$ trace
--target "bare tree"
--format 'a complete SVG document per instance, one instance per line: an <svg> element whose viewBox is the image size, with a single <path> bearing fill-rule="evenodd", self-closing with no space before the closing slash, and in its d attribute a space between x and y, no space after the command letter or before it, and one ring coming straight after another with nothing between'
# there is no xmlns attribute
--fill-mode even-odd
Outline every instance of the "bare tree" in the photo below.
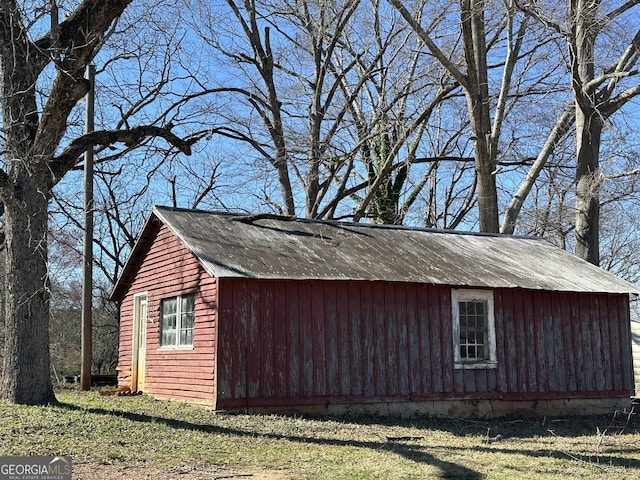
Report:
<svg viewBox="0 0 640 480"><path fill-rule="evenodd" d="M250 146L253 170L264 159L277 173L282 204L265 194L265 202L286 213L291 207L308 217L366 219L387 222L402 222L412 205L425 199L420 193L436 170L435 166L412 169L413 159L447 155L457 142L445 141L439 146L428 138L441 136L430 122L432 114L459 89L456 81L440 65L424 55L414 32L399 20L399 13L380 0L337 2L253 2L230 5L231 15L209 12L203 4L192 26L211 47L222 74L203 83L207 95L215 95L215 102L203 102L205 108L216 112L210 133ZM428 20L434 27L443 21L444 15L436 14ZM465 128L455 125L452 136L461 135ZM287 206L286 195L291 195L294 204ZM266 61L273 62L272 68L261 67ZM224 109L218 106L232 103L235 107ZM265 60L260 53L270 51ZM270 178L267 171L261 177Z"/></svg>
<svg viewBox="0 0 640 480"><path fill-rule="evenodd" d="M576 146L575 178L576 184L575 207L575 254L597 266L600 262L599 234L600 230L600 202L599 195L605 176L600 167L600 151L604 127L612 116L640 93L640 87L635 79L638 74L637 64L640 57L640 27L631 19L636 18L640 2L633 0L608 3L609 11L600 13L601 4L600 0L569 0L566 4L566 15L552 16L558 5L554 4L552 9L545 1L517 2L519 8L565 40L567 48L570 81L574 96L573 113L567 111L555 127L563 131L568 121L575 120ZM603 37L610 37L616 35L615 40L605 41Z"/></svg>
<svg viewBox="0 0 640 480"><path fill-rule="evenodd" d="M505 115L507 111L516 65L521 59L521 50L529 25L529 19L518 14L512 1L505 2L505 9L497 15L498 3L491 4L495 9L493 23L488 27L486 15L488 10L485 1L460 0L458 4L459 12L459 30L462 41L463 61L458 62L456 58L442 49L419 21L420 16L407 8L402 0L389 0L417 33L426 47L446 69L464 90L474 146L475 166L477 178L477 198L480 231L499 233L498 198L496 185L499 145ZM495 92L490 92L490 50L504 32L506 33L506 45L501 63L502 78Z"/></svg>
<svg viewBox="0 0 640 480"><path fill-rule="evenodd" d="M84 0L59 24L57 2L52 1L37 5L32 2L1 0L0 5L0 98L2 113L2 152L3 164L0 170L0 199L4 206L4 226L7 275L5 279L6 315L4 368L0 394L4 400L15 403L47 404L56 402L50 379L49 334L49 293L47 263L47 219L48 202L53 188L67 172L77 164L82 153L95 145L108 145L120 142L129 145L135 145L145 138L159 136L185 153L190 153L190 143L180 139L167 128L151 125L115 130L101 130L69 140L65 138L67 123L74 108L88 91L88 82L84 78L85 69L104 45L111 27L129 4L131 0ZM44 30L44 34L36 38L29 37Z"/></svg>

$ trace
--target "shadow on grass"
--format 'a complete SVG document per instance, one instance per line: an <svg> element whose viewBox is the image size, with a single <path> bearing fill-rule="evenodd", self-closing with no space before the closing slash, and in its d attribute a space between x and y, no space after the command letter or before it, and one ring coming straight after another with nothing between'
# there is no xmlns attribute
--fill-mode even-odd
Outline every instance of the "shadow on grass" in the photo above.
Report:
<svg viewBox="0 0 640 480"><path fill-rule="evenodd" d="M440 478L447 479L476 480L483 479L484 475L461 465L441 459L425 451L418 445L414 445L401 442L379 442L318 438L306 436L256 432L252 430L246 430L206 424L202 424L144 414L93 407L82 407L62 402L57 405L61 408L102 415L110 415L136 422L162 424L172 428L214 434L230 435L244 437L254 437L258 436L276 440L284 440L306 444L368 448L378 451L385 450L398 454L411 461L428 464L440 469L441 473Z"/></svg>
<svg viewBox="0 0 640 480"><path fill-rule="evenodd" d="M482 479L484 475L457 463L447 461L429 452L429 447L403 441L365 441L319 438L309 436L269 433L186 421L145 414L94 407L83 407L61 402L59 406L64 409L75 410L96 414L114 416L137 422L162 424L175 429L244 437L260 437L308 444L368 448L376 451L385 450L393 452L413 462L428 464L441 470L440 478L472 479ZM386 424L393 426L402 425L433 430L445 430L460 436L470 434L469 425L476 430L480 428L487 432L499 431L505 440L511 437L533 437L552 430L554 434L567 437L586 435L593 435L597 426L593 423L596 417L580 417L576 418L500 421L483 422L460 419L437 419L430 421L411 422L399 420L395 422L371 418L359 418L338 419L331 417L324 420L344 420L365 425ZM447 445L446 452L473 450L478 453L496 453L522 455L534 458L555 458L574 461L597 466L601 465L640 469L640 459L612 456L604 454L599 457L586 457L553 449L516 449L502 448L495 444L491 446L459 447ZM602 422L605 426L610 419L603 417L597 417L598 422ZM314 420L323 420L314 416ZM533 422L536 428L530 428Z"/></svg>

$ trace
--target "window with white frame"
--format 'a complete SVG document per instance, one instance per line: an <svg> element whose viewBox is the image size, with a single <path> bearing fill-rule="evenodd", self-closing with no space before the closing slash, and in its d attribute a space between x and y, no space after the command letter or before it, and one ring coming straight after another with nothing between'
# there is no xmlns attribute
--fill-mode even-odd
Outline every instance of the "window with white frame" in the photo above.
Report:
<svg viewBox="0 0 640 480"><path fill-rule="evenodd" d="M193 346L194 326L195 295L191 294L167 298L161 300L160 313L160 346L169 348L188 347Z"/></svg>
<svg viewBox="0 0 640 480"><path fill-rule="evenodd" d="M493 291L477 290L453 289L452 294L454 359L456 368L495 368L497 364L496 354L495 327L493 297Z"/></svg>

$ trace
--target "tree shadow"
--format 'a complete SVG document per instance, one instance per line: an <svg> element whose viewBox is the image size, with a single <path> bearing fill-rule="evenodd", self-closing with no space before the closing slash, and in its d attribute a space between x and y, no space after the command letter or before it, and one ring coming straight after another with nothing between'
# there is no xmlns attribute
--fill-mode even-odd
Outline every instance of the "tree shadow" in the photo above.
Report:
<svg viewBox="0 0 640 480"><path fill-rule="evenodd" d="M423 429L427 432L441 430L457 436L478 435L496 435L501 439L473 447L446 446L446 452L467 451L472 450L478 453L495 453L524 455L534 458L554 458L598 465L592 458L555 449L510 449L500 444L510 438L534 438L551 434L570 438L593 434L599 429L612 428L613 424L611 417L604 416L590 417L568 417L533 419L504 419L488 421L480 421L457 418L424 418L409 420L373 417L314 417L313 420L338 421L367 425L403 426ZM59 403L61 408L123 418L134 422L162 424L172 428L206 433L250 437L257 436L306 444L367 448L377 451L384 450L393 452L413 462L431 465L439 469L441 473L440 478L453 478L470 480L484 478L483 474L459 464L444 460L439 456L429 451L434 449L416 443L414 437L388 437L386 441L365 441L321 438L301 435L281 434L207 424L132 412L94 407L82 407L67 403ZM596 460L611 466L640 469L640 459L609 455L604 452ZM627 422L626 427L640 429L640 422L636 415L631 423Z"/></svg>
<svg viewBox="0 0 640 480"><path fill-rule="evenodd" d="M320 438L300 435L288 435L265 432L198 423L132 412L113 410L96 407L81 407L73 404L61 402L58 407L65 409L103 415L110 415L136 422L158 424L162 424L171 428L214 434L239 436L244 437L254 437L258 436L269 439L284 440L305 444L345 447L368 448L376 451L385 450L393 452L413 462L428 464L438 468L441 472L439 478L447 479L480 480L485 476L460 464L444 460L426 451L419 445L396 441L364 441Z"/></svg>

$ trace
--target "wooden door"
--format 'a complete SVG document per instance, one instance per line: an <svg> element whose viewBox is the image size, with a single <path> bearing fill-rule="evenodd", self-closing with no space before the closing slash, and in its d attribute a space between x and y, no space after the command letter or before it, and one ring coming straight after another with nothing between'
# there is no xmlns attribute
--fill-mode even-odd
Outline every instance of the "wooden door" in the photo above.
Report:
<svg viewBox="0 0 640 480"><path fill-rule="evenodd" d="M134 298L134 326L133 333L134 337L132 343L133 347L132 356L132 391L144 391L145 383L146 342L147 330L147 295L139 295Z"/></svg>

